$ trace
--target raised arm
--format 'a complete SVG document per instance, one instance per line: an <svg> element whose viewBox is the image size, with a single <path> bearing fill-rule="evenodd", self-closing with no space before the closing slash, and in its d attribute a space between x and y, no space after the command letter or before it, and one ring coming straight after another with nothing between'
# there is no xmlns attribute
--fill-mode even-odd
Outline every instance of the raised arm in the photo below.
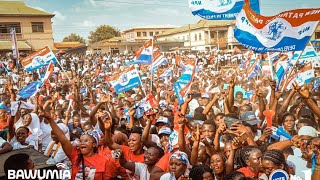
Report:
<svg viewBox="0 0 320 180"><path fill-rule="evenodd" d="M305 102L307 105L318 118L320 118L320 109L314 102L310 97L310 92L308 91L306 83L304 84L304 88L299 87L297 83L294 83L294 86L297 91L305 100Z"/></svg>
<svg viewBox="0 0 320 180"><path fill-rule="evenodd" d="M190 162L191 165L194 166L198 164L198 152L200 141L200 135L201 135L200 131L199 124L197 126L197 130L194 136L194 140L191 153Z"/></svg>
<svg viewBox="0 0 320 180"><path fill-rule="evenodd" d="M15 135L14 122L15 116L11 116L9 120L8 131L8 137L7 138L9 143L11 140Z"/></svg>
<svg viewBox="0 0 320 180"><path fill-rule="evenodd" d="M208 103L203 111L203 114L206 115L209 113L212 108L212 107L219 98L220 96L219 95L221 94L217 93L216 93L213 99Z"/></svg>
<svg viewBox="0 0 320 180"><path fill-rule="evenodd" d="M68 158L71 158L71 154L73 146L72 145L69 139L67 139L67 138L63 132L56 123L52 117L39 106L40 113L38 114L41 116L47 119L52 129L52 131L55 135L61 144L63 150Z"/></svg>
<svg viewBox="0 0 320 180"><path fill-rule="evenodd" d="M156 143L152 141L150 133L150 130L152 122L155 120L155 115L152 115L147 119L147 123L143 131L143 133L141 139L144 144L148 147L153 146L151 145L156 145Z"/></svg>
<svg viewBox="0 0 320 180"><path fill-rule="evenodd" d="M279 112L282 113L282 112L286 112L290 103L290 102L292 98L296 92L295 88L292 88L288 96L284 101L281 107Z"/></svg>
<svg viewBox="0 0 320 180"><path fill-rule="evenodd" d="M106 119L104 123L105 131L105 136L108 147L112 150L121 149L121 145L117 144L113 142L111 133L112 119Z"/></svg>
<svg viewBox="0 0 320 180"><path fill-rule="evenodd" d="M233 108L234 102L234 89L236 82L236 80L237 76L233 76L235 77L230 81L228 95L228 107L231 107L231 111L233 109L232 106Z"/></svg>
<svg viewBox="0 0 320 180"><path fill-rule="evenodd" d="M126 169L130 170L131 172L135 172L135 162L130 162L125 159L123 154L122 152L119 160L120 164L120 165Z"/></svg>

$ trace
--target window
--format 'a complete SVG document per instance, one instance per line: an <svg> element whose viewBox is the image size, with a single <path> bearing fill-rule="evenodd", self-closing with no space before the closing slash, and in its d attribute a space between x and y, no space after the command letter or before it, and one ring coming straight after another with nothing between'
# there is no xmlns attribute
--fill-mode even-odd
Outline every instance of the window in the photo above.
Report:
<svg viewBox="0 0 320 180"><path fill-rule="evenodd" d="M153 36L154 35L153 32L149 32L150 36Z"/></svg>
<svg viewBox="0 0 320 180"><path fill-rule="evenodd" d="M147 32L143 32L143 36L146 37L147 36Z"/></svg>
<svg viewBox="0 0 320 180"><path fill-rule="evenodd" d="M0 23L0 34L3 33L10 33L10 29L13 28L15 28L16 32L17 33L21 33L21 28L20 23L10 22L8 23Z"/></svg>
<svg viewBox="0 0 320 180"><path fill-rule="evenodd" d="M320 39L320 32L315 32L315 39Z"/></svg>
<svg viewBox="0 0 320 180"><path fill-rule="evenodd" d="M32 32L44 32L43 22L32 22Z"/></svg>
<svg viewBox="0 0 320 180"><path fill-rule="evenodd" d="M200 32L199 34L199 38L200 42L202 40L202 36Z"/></svg>
<svg viewBox="0 0 320 180"><path fill-rule="evenodd" d="M160 32L155 32L155 35L158 35L159 33Z"/></svg>
<svg viewBox="0 0 320 180"><path fill-rule="evenodd" d="M189 40L189 35L187 35L187 40Z"/></svg>
<svg viewBox="0 0 320 180"><path fill-rule="evenodd" d="M141 37L141 32L137 32L137 37Z"/></svg>
<svg viewBox="0 0 320 180"><path fill-rule="evenodd" d="M197 41L197 34L194 35L194 40Z"/></svg>

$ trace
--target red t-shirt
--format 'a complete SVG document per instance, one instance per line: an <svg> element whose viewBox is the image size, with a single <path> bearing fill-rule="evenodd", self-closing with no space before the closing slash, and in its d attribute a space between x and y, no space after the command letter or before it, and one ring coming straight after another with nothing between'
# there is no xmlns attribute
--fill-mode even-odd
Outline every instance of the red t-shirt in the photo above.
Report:
<svg viewBox="0 0 320 180"><path fill-rule="evenodd" d="M237 170L238 172L242 172L245 176L246 177L252 178L259 177L259 174L255 174L255 173L251 171L249 166L245 167L243 167Z"/></svg>
<svg viewBox="0 0 320 180"><path fill-rule="evenodd" d="M122 175L123 173L126 174L125 172L125 169L120 165L119 161L116 160L112 158L111 151L109 148L110 147L105 147L101 146L99 149L98 153L101 157L102 156L107 159L108 164L108 168L107 168L109 172L111 177L115 177L119 174ZM121 170L122 167L124 170Z"/></svg>
<svg viewBox="0 0 320 180"><path fill-rule="evenodd" d="M75 148L77 147L73 147L72 150L71 154L69 158L71 160L72 164L72 175L71 179L73 180L78 179L83 179L83 168L85 172L86 179L87 178L89 178L97 180L108 179L110 179L110 174L108 169L107 166L109 167L109 162L108 164L107 159L97 154L95 154L92 156L88 157L84 157L84 168L82 166L82 162L81 161L79 165L77 165L77 160L80 154L80 151Z"/></svg>
<svg viewBox="0 0 320 180"><path fill-rule="evenodd" d="M155 167L156 166L163 170L163 172L169 172L169 164L170 158L173 153L167 153L156 163Z"/></svg>
<svg viewBox="0 0 320 180"><path fill-rule="evenodd" d="M143 163L144 161L144 154L136 155L131 152L128 146L123 146L122 144L121 149L125 159L130 162L138 162ZM123 176L123 173L124 172L120 171L121 175L123 178L128 179L139 179L139 176L135 175L134 176L134 172L132 172L124 168L121 166L120 170L122 170L125 169L126 176ZM129 177L127 178L124 177Z"/></svg>
<svg viewBox="0 0 320 180"><path fill-rule="evenodd" d="M0 130L3 130L8 127L8 121L0 121Z"/></svg>

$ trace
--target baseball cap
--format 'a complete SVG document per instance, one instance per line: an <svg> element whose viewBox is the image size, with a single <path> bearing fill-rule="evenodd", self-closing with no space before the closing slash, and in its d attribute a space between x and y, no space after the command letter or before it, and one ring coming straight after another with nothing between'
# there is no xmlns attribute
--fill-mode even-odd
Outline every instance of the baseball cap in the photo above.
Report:
<svg viewBox="0 0 320 180"><path fill-rule="evenodd" d="M166 117L160 116L156 122L155 126L156 124L156 127L159 123L163 123L171 125L170 124L170 122L168 118Z"/></svg>
<svg viewBox="0 0 320 180"><path fill-rule="evenodd" d="M209 99L210 98L209 94L205 93L203 93L202 95L201 93L201 98L205 98Z"/></svg>
<svg viewBox="0 0 320 180"><path fill-rule="evenodd" d="M170 135L172 131L171 130L171 129L167 127L163 127L159 130L158 135L164 134L167 135Z"/></svg>
<svg viewBox="0 0 320 180"><path fill-rule="evenodd" d="M253 111L248 111L242 114L240 119L242 119L240 120L248 123L251 125L255 125L260 123L260 120L257 119Z"/></svg>
<svg viewBox="0 0 320 180"><path fill-rule="evenodd" d="M319 132L314 128L310 126L304 126L300 128L298 132L298 136L302 136L302 135L314 137L317 137Z"/></svg>

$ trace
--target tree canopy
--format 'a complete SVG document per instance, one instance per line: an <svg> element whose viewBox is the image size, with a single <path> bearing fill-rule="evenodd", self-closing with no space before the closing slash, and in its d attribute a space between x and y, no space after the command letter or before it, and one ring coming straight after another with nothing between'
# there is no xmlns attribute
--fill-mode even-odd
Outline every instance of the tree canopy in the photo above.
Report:
<svg viewBox="0 0 320 180"><path fill-rule="evenodd" d="M79 35L75 33L72 33L66 37L63 38L63 42L80 42L84 44L86 43L86 40L82 37Z"/></svg>
<svg viewBox="0 0 320 180"><path fill-rule="evenodd" d="M90 43L94 43L102 40L109 39L113 37L117 37L120 36L120 31L118 29L108 25L102 25L98 27L97 27L95 31L91 31L89 36L88 38Z"/></svg>

